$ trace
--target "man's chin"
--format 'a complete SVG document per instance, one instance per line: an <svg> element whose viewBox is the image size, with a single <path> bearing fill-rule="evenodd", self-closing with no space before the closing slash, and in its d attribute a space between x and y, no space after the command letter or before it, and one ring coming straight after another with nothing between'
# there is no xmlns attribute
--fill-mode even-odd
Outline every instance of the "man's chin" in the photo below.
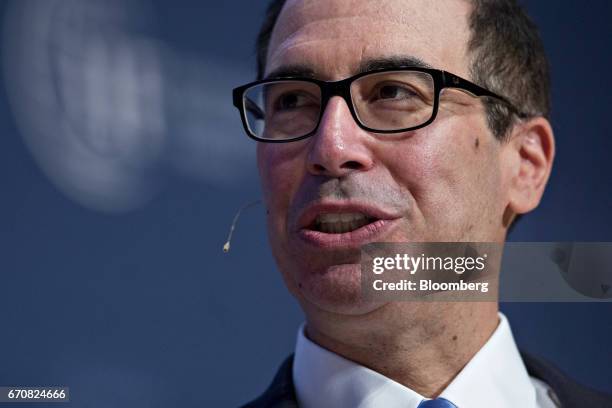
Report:
<svg viewBox="0 0 612 408"><path fill-rule="evenodd" d="M301 278L298 286L299 300L305 310L315 308L327 313L353 315L360 315L369 313L383 306L384 302L364 298L361 284L361 264L341 264L329 266L317 273L305 272Z"/></svg>

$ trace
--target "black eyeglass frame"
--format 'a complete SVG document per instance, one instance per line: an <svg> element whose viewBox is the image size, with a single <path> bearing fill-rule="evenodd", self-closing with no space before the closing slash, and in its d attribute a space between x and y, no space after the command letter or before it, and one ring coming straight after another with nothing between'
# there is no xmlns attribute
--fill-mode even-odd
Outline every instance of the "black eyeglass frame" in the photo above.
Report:
<svg viewBox="0 0 612 408"><path fill-rule="evenodd" d="M432 123L436 118L438 111L441 91L446 88L454 88L461 89L477 97L489 97L499 100L521 119L530 116L520 111L507 99L474 83L449 72L441 70L421 67L404 66L402 67L385 68L366 71L338 81L324 81L307 77L287 77L271 78L252 82L233 89L233 104L239 110L245 132L251 138L257 141L267 143L286 143L301 140L309 137L316 133L329 100L334 96L341 96L346 103L355 122L365 131L381 134L389 134L406 132L422 128ZM363 124L359 118L352 101L350 89L352 82L367 75L388 72L396 72L399 71L413 71L427 73L433 78L434 86L434 101L431 118L420 125L406 128L390 130L380 130L371 128ZM256 136L249 128L245 103L245 92L255 86L268 83L282 82L285 81L302 81L315 84L321 89L321 105L317 124L311 132L301 136L285 139L267 139Z"/></svg>

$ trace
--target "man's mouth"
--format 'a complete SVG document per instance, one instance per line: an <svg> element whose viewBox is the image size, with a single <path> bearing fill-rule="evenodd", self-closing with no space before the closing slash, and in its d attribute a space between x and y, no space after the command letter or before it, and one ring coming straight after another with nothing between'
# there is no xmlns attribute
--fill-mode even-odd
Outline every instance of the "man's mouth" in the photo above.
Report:
<svg viewBox="0 0 612 408"><path fill-rule="evenodd" d="M298 221L298 234L302 239L310 244L320 248L356 248L367 243L382 239L393 226L400 217L376 207L352 202L325 202L311 205L302 213Z"/></svg>
<svg viewBox="0 0 612 408"><path fill-rule="evenodd" d="M330 234L340 234L354 231L378 220L378 219L359 212L354 212L350 213L322 213L318 215L308 229Z"/></svg>

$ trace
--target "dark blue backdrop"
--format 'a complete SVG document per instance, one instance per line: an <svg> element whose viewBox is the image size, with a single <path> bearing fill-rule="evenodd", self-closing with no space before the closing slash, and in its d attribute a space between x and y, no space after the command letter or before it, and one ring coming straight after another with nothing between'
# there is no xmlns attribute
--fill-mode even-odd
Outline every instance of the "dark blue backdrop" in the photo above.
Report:
<svg viewBox="0 0 612 408"><path fill-rule="evenodd" d="M253 142L244 137L238 124L215 127L208 122L208 131L188 133L180 116L169 129L170 147L176 135L196 144L202 157L168 153L161 171L159 192L142 205L128 212L109 213L76 203L37 163L22 136L2 86L0 104L0 385L70 385L74 407L101 407L234 406L258 394L268 384L279 362L291 351L302 313L284 288L268 249L261 206L247 212L238 227L230 254L220 251L235 211L243 202L259 197ZM522 220L511 237L517 241L611 241L612 177L610 113L612 98L608 82L612 68L610 47L612 7L608 0L587 2L563 1L551 3L532 0L525 4L539 26L551 61L553 77L553 123L556 133L558 154L551 181L540 208ZM191 60L194 83L217 89L206 96L211 106L219 106L222 112L204 119L226 123L239 120L231 108L230 87L253 77L253 44L264 7L262 2L157 1L153 1L155 36L171 48L177 65ZM520 346L550 359L579 380L612 392L611 303L603 304L504 304L501 309L508 315ZM202 76L214 71L212 80L193 73L203 66Z"/></svg>

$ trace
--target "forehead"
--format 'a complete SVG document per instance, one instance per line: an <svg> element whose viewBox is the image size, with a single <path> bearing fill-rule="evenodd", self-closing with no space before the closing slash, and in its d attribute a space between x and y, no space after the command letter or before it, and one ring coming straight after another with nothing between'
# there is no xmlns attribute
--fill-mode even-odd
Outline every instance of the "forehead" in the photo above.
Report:
<svg viewBox="0 0 612 408"><path fill-rule="evenodd" d="M435 68L447 70L469 78L468 62L466 52L469 39L468 17L471 10L470 3L466 0L288 0L279 16L273 32L268 50L266 74L286 66L307 66L323 79L339 79L353 74L369 60L392 57L416 58Z"/></svg>

